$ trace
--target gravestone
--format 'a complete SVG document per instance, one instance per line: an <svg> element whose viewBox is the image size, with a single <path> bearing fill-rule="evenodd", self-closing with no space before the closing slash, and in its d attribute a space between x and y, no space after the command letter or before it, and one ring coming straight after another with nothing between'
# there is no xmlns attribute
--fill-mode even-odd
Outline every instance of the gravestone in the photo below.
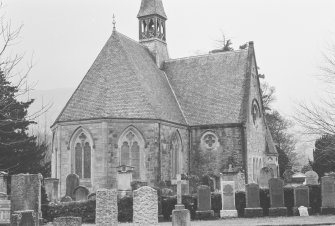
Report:
<svg viewBox="0 0 335 226"><path fill-rule="evenodd" d="M222 206L222 210L220 210L220 217L223 218L234 218L238 216L238 214L235 205L235 182L233 181L221 181L221 188Z"/></svg>
<svg viewBox="0 0 335 226"><path fill-rule="evenodd" d="M190 226L190 212L187 208L186 210L185 207L182 203L182 183L181 176L179 173L177 176L177 205L175 205L175 208L172 212L172 226Z"/></svg>
<svg viewBox="0 0 335 226"><path fill-rule="evenodd" d="M69 196L73 199L71 200L75 200L74 193L73 194L75 187L76 189L79 185L79 176L76 174L69 174L66 178L66 195L64 196Z"/></svg>
<svg viewBox="0 0 335 226"><path fill-rule="evenodd" d="M27 210L23 211L15 211L12 216L12 219L11 226L38 226L39 224L38 219L37 221L35 220L39 218L38 217L35 211L31 210Z"/></svg>
<svg viewBox="0 0 335 226"><path fill-rule="evenodd" d="M7 194L7 181L8 173L1 171L0 172L0 193L4 193Z"/></svg>
<svg viewBox="0 0 335 226"><path fill-rule="evenodd" d="M299 214L299 216L306 217L310 216L309 215L308 208L303 206L301 206L298 208Z"/></svg>
<svg viewBox="0 0 335 226"><path fill-rule="evenodd" d="M260 188L269 188L269 186L268 181L272 178L274 178L274 174L272 169L268 167L263 167L260 172L260 176L259 181Z"/></svg>
<svg viewBox="0 0 335 226"><path fill-rule="evenodd" d="M33 210L36 217L35 222L39 223L39 218L42 218L41 205L41 182L42 178L41 174L19 174L11 176L11 212L20 211Z"/></svg>
<svg viewBox="0 0 335 226"><path fill-rule="evenodd" d="M334 184L335 180L333 177L327 176L325 176L321 178L321 191L322 199L321 214L335 214L335 186Z"/></svg>
<svg viewBox="0 0 335 226"><path fill-rule="evenodd" d="M89 194L89 190L86 187L82 186L78 186L78 187L74 189L73 195L75 199L73 200L78 201L86 201Z"/></svg>
<svg viewBox="0 0 335 226"><path fill-rule="evenodd" d="M53 178L45 178L44 181L45 190L48 197L51 202L54 202L58 200L58 189L59 179Z"/></svg>
<svg viewBox="0 0 335 226"><path fill-rule="evenodd" d="M270 204L271 208L269 208L269 216L286 216L287 214L287 209L284 205L284 190L283 188L284 184L283 180L282 180L278 178L273 178L269 180L270 200Z"/></svg>
<svg viewBox="0 0 335 226"><path fill-rule="evenodd" d="M244 217L263 217L263 210L260 206L260 194L259 185L254 183L252 183L246 185L246 207L244 210Z"/></svg>
<svg viewBox="0 0 335 226"><path fill-rule="evenodd" d="M82 224L82 218L80 217L75 217L70 216L66 217L61 217L55 218L53 222L53 226L81 226Z"/></svg>
<svg viewBox="0 0 335 226"><path fill-rule="evenodd" d="M305 180L305 184L308 185L317 185L319 184L318 180L319 178L318 174L314 171L309 171L305 173L306 178Z"/></svg>
<svg viewBox="0 0 335 226"><path fill-rule="evenodd" d="M96 226L117 226L118 224L118 212L117 197L118 191L115 189L98 189L96 193Z"/></svg>
<svg viewBox="0 0 335 226"><path fill-rule="evenodd" d="M151 225L153 226L158 225L158 201L157 190L147 186L144 186L133 192L133 225L136 226L142 226Z"/></svg>
<svg viewBox="0 0 335 226"><path fill-rule="evenodd" d="M70 196L66 196L62 198L61 201L62 202L72 202L73 201L71 197Z"/></svg>
<svg viewBox="0 0 335 226"><path fill-rule="evenodd" d="M0 193L0 225L5 224L10 224L10 212L11 208L10 204L10 200L8 200L8 198L7 194L4 193Z"/></svg>
<svg viewBox="0 0 335 226"><path fill-rule="evenodd" d="M214 212L211 208L211 188L208 186L204 185L200 185L197 189L197 209L196 214L198 219L206 219L210 218L214 216Z"/></svg>
<svg viewBox="0 0 335 226"><path fill-rule="evenodd" d="M303 206L304 207L309 208L309 187L307 186L299 186L294 188L294 201L293 214L297 216L299 216L299 207Z"/></svg>

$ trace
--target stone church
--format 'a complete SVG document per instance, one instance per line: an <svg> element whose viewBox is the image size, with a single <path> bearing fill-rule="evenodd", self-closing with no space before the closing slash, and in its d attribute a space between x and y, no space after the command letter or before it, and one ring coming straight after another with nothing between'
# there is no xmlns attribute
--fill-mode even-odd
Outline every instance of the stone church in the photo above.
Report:
<svg viewBox="0 0 335 226"><path fill-rule="evenodd" d="M111 36L52 126L52 177L59 179L60 195L65 195L67 174L74 173L80 177L80 185L87 186L92 193L98 188L117 188L120 184L139 182L154 186L162 184L174 184L177 174L195 175L200 178L206 174L219 177L228 173L240 175L244 183L259 182L261 168L268 166L278 172L278 155L264 117L255 53L253 42L249 42L248 49L234 51L211 53L204 55L175 59L171 59L168 52L167 17L161 0L142 0L140 9L137 16L139 24L139 42L120 33L114 28ZM125 172L129 177L123 177Z"/></svg>

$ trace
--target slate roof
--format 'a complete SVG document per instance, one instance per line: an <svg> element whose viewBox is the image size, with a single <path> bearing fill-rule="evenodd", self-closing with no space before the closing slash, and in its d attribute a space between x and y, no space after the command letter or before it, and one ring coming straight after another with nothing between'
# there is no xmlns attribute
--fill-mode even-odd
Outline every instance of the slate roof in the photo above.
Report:
<svg viewBox="0 0 335 226"><path fill-rule="evenodd" d="M243 115L244 108L242 107L245 100L245 95L247 87L247 78L246 73L248 60L248 50L240 50L240 51L217 53L194 57L165 61L164 69L172 86L187 122L191 126L212 124L241 123L243 120Z"/></svg>
<svg viewBox="0 0 335 226"><path fill-rule="evenodd" d="M141 17L152 15L154 15L154 14L162 16L163 18L167 19L167 18L163 5L162 0L142 0L140 10L137 16L138 18Z"/></svg>
<svg viewBox="0 0 335 226"><path fill-rule="evenodd" d="M160 119L182 124L186 124L185 120L171 89L166 76L156 65L147 48L137 42L126 37L118 32L114 31L82 81L55 122L100 118L135 118Z"/></svg>

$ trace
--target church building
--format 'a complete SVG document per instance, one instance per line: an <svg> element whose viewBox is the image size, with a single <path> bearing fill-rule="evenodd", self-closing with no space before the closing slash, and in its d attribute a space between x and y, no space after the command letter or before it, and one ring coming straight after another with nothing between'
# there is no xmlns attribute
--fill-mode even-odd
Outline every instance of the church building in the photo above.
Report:
<svg viewBox="0 0 335 226"><path fill-rule="evenodd" d="M158 186L162 184L174 184L177 174L202 177L208 175L219 177L226 174L238 174L243 183L259 182L261 168L268 167L278 173L278 156L263 113L260 85L253 42L249 42L248 48L242 50L212 53L176 59L171 59L168 52L168 30L167 17L161 0L142 0L140 9L137 16L139 24L139 41L134 40L120 33L114 28L110 37L92 65L52 126L52 177L59 179L61 197L65 195L67 174L75 173L80 177L80 185L86 186L92 193L99 188L118 188L125 183L144 183L150 186ZM128 177L123 177L128 172Z"/></svg>

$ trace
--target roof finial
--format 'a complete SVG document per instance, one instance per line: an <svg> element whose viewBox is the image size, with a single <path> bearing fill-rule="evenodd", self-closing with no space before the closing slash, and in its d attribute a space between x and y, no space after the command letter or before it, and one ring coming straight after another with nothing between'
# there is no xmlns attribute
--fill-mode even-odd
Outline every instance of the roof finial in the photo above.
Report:
<svg viewBox="0 0 335 226"><path fill-rule="evenodd" d="M116 24L115 15L113 13L113 31L116 31Z"/></svg>

